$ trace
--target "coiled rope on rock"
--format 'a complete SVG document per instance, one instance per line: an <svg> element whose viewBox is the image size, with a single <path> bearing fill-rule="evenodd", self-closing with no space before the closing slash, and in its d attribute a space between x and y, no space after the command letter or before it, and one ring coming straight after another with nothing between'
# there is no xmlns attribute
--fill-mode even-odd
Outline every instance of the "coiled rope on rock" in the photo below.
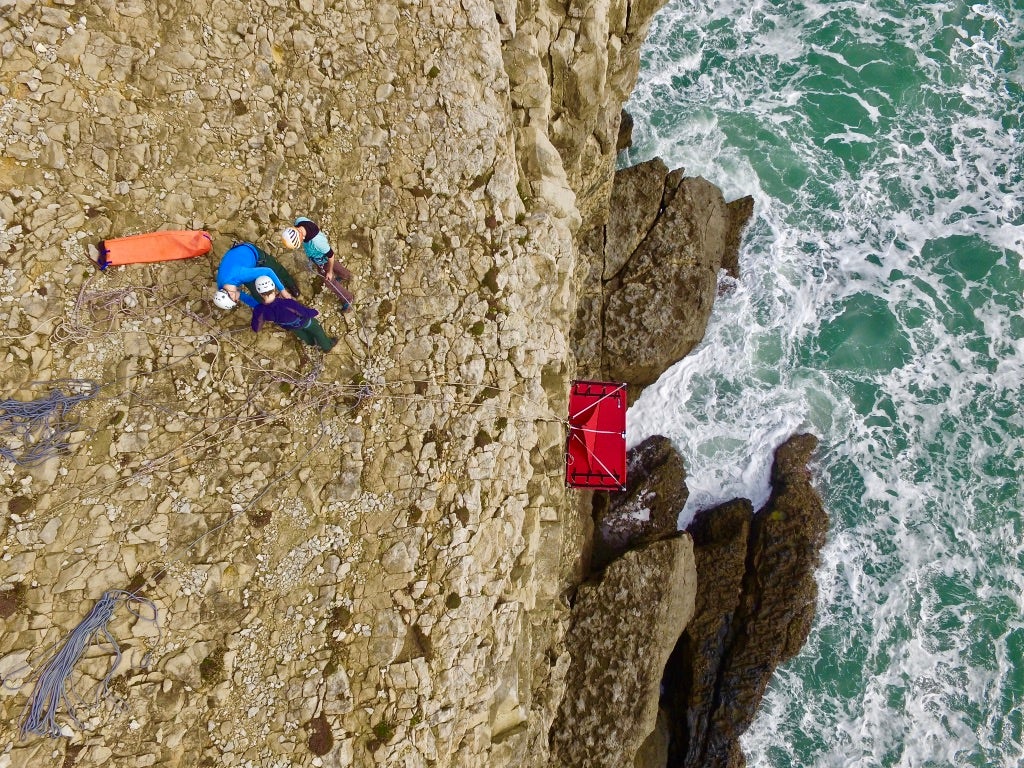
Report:
<svg viewBox="0 0 1024 768"><path fill-rule="evenodd" d="M58 385L44 397L29 401L9 399L0 401L0 456L20 466L35 466L54 456L67 452L70 447L70 435L79 426L79 417L72 417L72 411L82 402L95 398L101 389L98 383L88 379L66 379L52 382L34 382L29 386L43 384Z"/></svg>
<svg viewBox="0 0 1024 768"><path fill-rule="evenodd" d="M157 610L153 601L122 590L106 591L81 623L70 632L66 640L40 671L32 694L25 708L19 730L22 740L32 733L56 738L63 734L56 717L62 703L68 715L81 730L85 728L76 713L76 703L72 698L82 701L74 692L70 678L74 668L88 648L95 643L100 634L113 647L114 655L109 671L97 687L96 702L111 695L109 684L122 658L120 647L106 627L119 603L129 604L129 610L143 620L157 622ZM152 618L144 617L131 603L145 605L154 612ZM147 653L141 663L142 668L148 665L151 653Z"/></svg>
<svg viewBox="0 0 1024 768"><path fill-rule="evenodd" d="M135 616L157 624L158 637L151 647L156 648L160 642L158 611L155 602L139 595L144 585L131 592L124 590L110 590L104 593L87 616L72 630L58 651L49 658L36 676L33 691L22 715L19 731L22 740L33 734L57 738L65 734L56 718L62 706L73 723L81 730L86 730L77 713L75 704L82 699L74 693L71 678L75 668L88 648L102 635L113 649L114 657L108 672L96 689L96 703L114 696L109 686L122 658L120 647L107 628L118 604L124 602ZM240 508L219 524L201 534L185 545L178 555L162 567L148 582L155 583L201 541L224 528L247 511L277 483L296 472L317 449L327 434L321 413L318 438L292 466L274 476ZM131 603L145 605L152 613L152 618L143 616ZM148 666L153 650L145 654L139 665L142 669ZM0 680L5 687L14 674L10 674Z"/></svg>

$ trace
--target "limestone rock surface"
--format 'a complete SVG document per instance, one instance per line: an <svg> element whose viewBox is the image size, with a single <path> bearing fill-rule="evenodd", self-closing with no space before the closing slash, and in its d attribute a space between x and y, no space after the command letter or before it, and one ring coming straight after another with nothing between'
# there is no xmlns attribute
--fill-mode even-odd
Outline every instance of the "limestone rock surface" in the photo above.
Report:
<svg viewBox="0 0 1024 768"><path fill-rule="evenodd" d="M737 258L742 231L752 212L753 198L746 197L727 204L718 188L701 178L684 177L682 170L671 171L658 158L617 172L610 200L609 221L580 237L591 270L582 281L573 345L582 370L595 377L629 382L631 402L670 365L685 356L703 337L717 291L720 270L738 276Z"/></svg>
<svg viewBox="0 0 1024 768"><path fill-rule="evenodd" d="M67 412L64 452L33 465L0 464L0 650L3 763L10 766L73 765L515 765L546 760L548 728L564 688L568 611L560 597L574 570L562 539L576 509L562 482L562 431L550 415L563 412L572 365L567 336L574 314L574 199L544 123L531 144L512 105L504 32L492 2L137 2L0 2L0 316L6 345L0 373L4 399L43 402L68 378L99 386L99 395ZM142 619L121 605L108 628L125 653L111 683L116 696L79 713L82 728L61 711L70 740L17 739L19 716L47 650L68 634L108 589L126 589L151 601ZM251 240L280 258L338 346L326 357L272 327L252 335L246 308L223 314L211 305L218 259L235 238ZM215 248L206 258L95 271L100 240L166 228L208 230ZM277 233L299 214L317 219L354 277L355 309L343 316L300 256L280 250ZM90 701L107 657L97 649L74 678L75 690Z"/></svg>
<svg viewBox="0 0 1024 768"><path fill-rule="evenodd" d="M661 679L665 663L693 612L696 584L692 542L688 535L682 534L629 551L608 566L595 584L584 584L579 589L573 609L573 619L567 640L573 652L566 683L572 694L564 697L552 731L552 765L618 768L634 764L635 758L657 727Z"/></svg>

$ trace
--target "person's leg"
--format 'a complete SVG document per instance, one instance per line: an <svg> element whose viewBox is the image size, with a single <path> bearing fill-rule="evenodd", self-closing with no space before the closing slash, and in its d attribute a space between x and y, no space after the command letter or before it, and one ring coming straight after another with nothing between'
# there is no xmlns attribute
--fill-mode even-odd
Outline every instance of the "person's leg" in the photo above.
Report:
<svg viewBox="0 0 1024 768"><path fill-rule="evenodd" d="M306 327L301 328L289 328L289 330L301 340L305 345L315 346L316 344L313 336Z"/></svg>
<svg viewBox="0 0 1024 768"><path fill-rule="evenodd" d="M335 259L333 272L336 279L346 283L350 281L353 275L347 268L343 266Z"/></svg>
<svg viewBox="0 0 1024 768"><path fill-rule="evenodd" d="M257 265L267 267L273 270L287 290L295 296L300 296L297 282L284 266L275 258L258 247L256 249L258 254Z"/></svg>
<svg viewBox="0 0 1024 768"><path fill-rule="evenodd" d="M324 280L326 287L338 296L342 304L342 312L346 312L350 309L354 299L350 291L343 287L339 281L330 279L326 272L326 268L322 266L316 268L318 273Z"/></svg>
<svg viewBox="0 0 1024 768"><path fill-rule="evenodd" d="M316 319L311 319L305 328L318 347L325 352L329 352L333 348L338 340L328 337Z"/></svg>

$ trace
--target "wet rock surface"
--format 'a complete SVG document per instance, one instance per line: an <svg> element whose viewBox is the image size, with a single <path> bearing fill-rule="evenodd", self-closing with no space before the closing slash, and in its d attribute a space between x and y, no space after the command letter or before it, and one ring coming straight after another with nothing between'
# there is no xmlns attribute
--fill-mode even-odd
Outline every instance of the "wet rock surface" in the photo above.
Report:
<svg viewBox="0 0 1024 768"><path fill-rule="evenodd" d="M628 490L622 493L596 495L594 501L595 534L591 570L599 570L624 552L661 537L674 535L678 528L678 517L688 497L682 457L667 438L657 435L648 438L627 453Z"/></svg>
<svg viewBox="0 0 1024 768"><path fill-rule="evenodd" d="M797 435L777 449L772 474L772 494L765 506L755 514L747 500L737 500L697 515L687 531L693 536L699 590L694 616L672 654L666 672L664 705L668 710L672 735L668 766L738 768L746 764L738 739L751 723L768 682L778 665L794 656L805 641L814 615L817 589L814 577L829 522L818 495L811 485L808 464L818 440L810 435Z"/></svg>

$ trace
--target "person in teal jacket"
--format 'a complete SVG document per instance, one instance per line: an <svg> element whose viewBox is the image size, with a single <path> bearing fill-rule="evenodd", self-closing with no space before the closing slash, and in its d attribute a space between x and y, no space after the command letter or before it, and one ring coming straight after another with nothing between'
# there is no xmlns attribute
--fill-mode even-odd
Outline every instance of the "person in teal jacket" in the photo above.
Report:
<svg viewBox="0 0 1024 768"><path fill-rule="evenodd" d="M291 250L297 249L301 244L308 259L325 279L336 280L347 283L353 276L349 270L340 264L325 234L316 223L305 217L297 217L294 226L285 228L282 233L282 243Z"/></svg>

